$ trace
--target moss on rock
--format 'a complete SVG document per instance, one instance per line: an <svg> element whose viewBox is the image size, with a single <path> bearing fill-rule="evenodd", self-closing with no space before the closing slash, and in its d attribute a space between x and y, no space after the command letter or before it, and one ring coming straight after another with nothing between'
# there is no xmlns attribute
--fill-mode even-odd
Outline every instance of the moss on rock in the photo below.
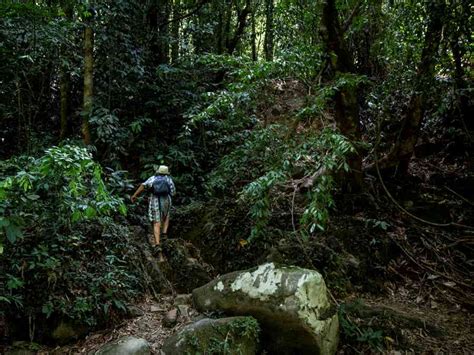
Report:
<svg viewBox="0 0 474 355"><path fill-rule="evenodd" d="M178 333L167 339L162 347L162 351L165 355L192 354L210 354L251 355L256 354L258 341L259 326L256 320L251 317L229 317L231 318L213 319L205 318L189 325L184 328Z"/></svg>

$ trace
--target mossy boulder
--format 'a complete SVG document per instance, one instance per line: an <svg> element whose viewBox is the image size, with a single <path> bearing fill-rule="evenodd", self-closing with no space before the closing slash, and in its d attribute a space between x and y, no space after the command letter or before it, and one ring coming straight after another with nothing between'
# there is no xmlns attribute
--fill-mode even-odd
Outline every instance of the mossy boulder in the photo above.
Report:
<svg viewBox="0 0 474 355"><path fill-rule="evenodd" d="M295 267L289 267L277 266L273 263L268 263L246 271L239 271L223 275L203 286L193 291L193 299L196 307L200 312L215 311L222 311L231 315L247 315L255 317L258 321L262 328L262 339L263 347L271 353L288 354L334 354L337 348L339 336L339 324L336 309L329 301L326 286L322 276L317 271Z"/></svg>
<svg viewBox="0 0 474 355"><path fill-rule="evenodd" d="M95 355L147 355L151 354L151 349L149 343L145 339L127 336L105 345L96 352Z"/></svg>
<svg viewBox="0 0 474 355"><path fill-rule="evenodd" d="M61 320L56 327L52 330L51 334L51 338L53 339L55 343L62 345L66 344L70 342L78 339L84 336L88 333L90 329L84 325L77 324L72 321L65 320Z"/></svg>
<svg viewBox="0 0 474 355"><path fill-rule="evenodd" d="M161 350L163 355L200 354L218 354L241 355L251 355L256 354L258 342L259 325L255 319L251 317L230 317L228 318L214 319L204 318L185 327L179 332L166 340Z"/></svg>

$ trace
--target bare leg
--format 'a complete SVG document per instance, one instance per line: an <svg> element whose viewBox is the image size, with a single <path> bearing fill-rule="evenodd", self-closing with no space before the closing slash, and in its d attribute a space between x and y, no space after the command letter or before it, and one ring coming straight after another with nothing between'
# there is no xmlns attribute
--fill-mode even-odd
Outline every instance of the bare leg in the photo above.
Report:
<svg viewBox="0 0 474 355"><path fill-rule="evenodd" d="M161 223L159 222L153 222L153 229L154 233L155 245L159 245L160 243L160 233Z"/></svg>
<svg viewBox="0 0 474 355"><path fill-rule="evenodd" d="M167 232L169 224L169 215L168 215L164 218L163 225L163 233L166 234L167 234Z"/></svg>
<svg viewBox="0 0 474 355"><path fill-rule="evenodd" d="M159 222L154 222L153 227L154 230L155 246L158 247L160 246L160 231L161 223ZM163 255L161 251L161 249L159 249L159 255L158 253L159 261L159 262L163 262L164 260Z"/></svg>

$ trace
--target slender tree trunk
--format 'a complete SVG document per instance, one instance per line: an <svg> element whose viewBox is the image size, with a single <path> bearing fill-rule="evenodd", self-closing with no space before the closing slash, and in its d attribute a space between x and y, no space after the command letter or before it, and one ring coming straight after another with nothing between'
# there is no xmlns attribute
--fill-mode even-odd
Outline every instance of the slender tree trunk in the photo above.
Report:
<svg viewBox="0 0 474 355"><path fill-rule="evenodd" d="M274 32L273 34L274 28L273 24L274 10L274 0L265 0L266 19L265 24L265 33L264 48L265 58L268 62L273 60L274 36Z"/></svg>
<svg viewBox="0 0 474 355"><path fill-rule="evenodd" d="M250 4L251 0L247 0L243 9L238 13L237 20L237 26L232 37L228 40L227 45L227 50L228 54L232 54L235 50L238 45L243 34L244 34L245 28L247 24L247 20L248 16L251 12Z"/></svg>
<svg viewBox="0 0 474 355"><path fill-rule="evenodd" d="M229 39L231 30L232 8L232 1L227 1L228 6L227 6L222 10L223 14L222 28L221 33L221 41L218 48L218 52L216 53L220 54L224 53L226 47Z"/></svg>
<svg viewBox="0 0 474 355"><path fill-rule="evenodd" d="M93 68L94 64L93 53L93 39L94 35L92 27L87 25L84 30L84 76L83 99L83 109L82 132L84 143L87 145L91 144L91 136L89 124L89 120L92 113L93 105Z"/></svg>
<svg viewBox="0 0 474 355"><path fill-rule="evenodd" d="M60 139L61 141L65 139L67 135L68 131L68 104L69 82L69 75L64 65L61 65L60 72Z"/></svg>
<svg viewBox="0 0 474 355"><path fill-rule="evenodd" d="M61 62L60 65L60 108L60 139L61 141L65 139L68 133L69 126L68 122L69 106L69 99L70 77L67 66ZM60 5L65 14L68 21L71 21L73 17L73 7L71 2L62 0L60 1ZM60 58L62 59L67 57L67 48L63 43L60 48Z"/></svg>
<svg viewBox="0 0 474 355"><path fill-rule="evenodd" d="M335 0L326 0L323 4L323 13L320 33L326 48L332 78L335 78L336 74L348 74L354 72L353 59L347 48L340 25L337 10L335 4ZM335 96L335 117L337 126L341 133L352 142L359 142L361 138L359 118L359 108L357 100L357 93L356 88L349 86L340 87ZM348 184L350 189L359 189L362 184L362 162L360 154L354 153L347 157L347 161L351 170Z"/></svg>
<svg viewBox="0 0 474 355"><path fill-rule="evenodd" d="M180 22L181 21L177 20L181 15L180 9L181 5L181 0L174 0L173 9L173 22L171 26L172 41L171 48L171 59L174 64L177 60L179 55L179 34Z"/></svg>
<svg viewBox="0 0 474 355"><path fill-rule="evenodd" d="M434 77L436 59L442 32L443 24L443 19L445 8L445 4L443 0L437 0L428 3L429 19L427 30L425 34L424 44L421 58L416 77L414 90L409 103L398 139L395 146L394 153L398 161L398 172L401 174L406 174L418 138L424 115L426 104L428 98L426 93L429 88Z"/></svg>
<svg viewBox="0 0 474 355"><path fill-rule="evenodd" d="M253 6L252 12L251 15L251 45L252 59L253 61L257 61L257 56L256 37L256 22L255 24L256 19L255 18L256 6Z"/></svg>
<svg viewBox="0 0 474 355"><path fill-rule="evenodd" d="M159 50L157 54L158 64L164 64L169 63L169 48L170 50L169 41L169 19L171 11L170 4L170 0L160 0L159 4L158 19L158 26L159 31L158 38L159 43L158 46Z"/></svg>
<svg viewBox="0 0 474 355"><path fill-rule="evenodd" d="M152 0L147 12L146 20L152 37L150 47L152 57L151 61L155 67L160 64L164 64L169 62L169 43L168 39L169 25L169 19L170 11L169 0Z"/></svg>
<svg viewBox="0 0 474 355"><path fill-rule="evenodd" d="M465 129L467 130L472 129L473 125L471 118L471 127L468 124L466 117L470 117L468 100L469 99L465 92L466 84L464 78L464 70L462 66L462 58L463 54L460 47L458 38L454 38L451 42L451 46L455 68L455 89L457 97L457 101L459 112L459 116Z"/></svg>
<svg viewBox="0 0 474 355"><path fill-rule="evenodd" d="M214 11L217 12L218 20L217 25L215 30L217 35L215 45L215 51L218 55L223 53L224 43L225 42L224 37L224 29L225 13L225 9L224 9L220 6L219 5L216 9L214 6Z"/></svg>

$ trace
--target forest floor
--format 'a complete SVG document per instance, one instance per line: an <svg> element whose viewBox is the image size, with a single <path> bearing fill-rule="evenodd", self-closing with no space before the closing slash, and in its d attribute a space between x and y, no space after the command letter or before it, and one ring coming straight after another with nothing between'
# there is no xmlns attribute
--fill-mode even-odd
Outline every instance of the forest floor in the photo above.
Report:
<svg viewBox="0 0 474 355"><path fill-rule="evenodd" d="M194 309L190 308L188 312L188 316L179 316L176 324L172 328L168 328L163 325L163 321L168 311L174 308L172 296L160 295L160 299L156 300L151 296L144 297L142 301L134 305L136 311L139 315L133 318L126 319L118 325L110 329L94 332L90 334L85 338L73 344L65 346L45 349L39 352L40 355L45 354L77 354L79 353L90 354L94 353L105 344L125 336L132 336L145 339L150 343L153 354L159 354L159 350L167 337L178 331L191 322L198 314Z"/></svg>
<svg viewBox="0 0 474 355"><path fill-rule="evenodd" d="M467 311L444 305L438 305L434 308L411 303L404 299L403 293L389 297L375 297L368 295L359 295L357 300L367 306L373 312L359 318L351 317L354 322L372 324L374 331L382 326L386 332L396 331L398 340L385 335L385 353L397 354L397 350L419 353L432 353L463 354L474 353L474 333L471 314ZM61 347L45 348L38 354L92 354L105 344L125 336L132 336L145 339L151 344L153 354L158 354L166 338L175 333L200 316L196 310L190 308L187 316L179 316L176 325L169 329L163 325L163 320L167 311L174 308L172 296L160 296L159 301L147 296L135 306L143 313L137 317L125 320L120 324L113 328L92 333L85 338L73 344ZM363 345L345 344L341 342L338 354L350 354L373 353L378 351ZM396 344L400 342L405 343L402 350ZM342 302L353 302L353 297L350 297Z"/></svg>

